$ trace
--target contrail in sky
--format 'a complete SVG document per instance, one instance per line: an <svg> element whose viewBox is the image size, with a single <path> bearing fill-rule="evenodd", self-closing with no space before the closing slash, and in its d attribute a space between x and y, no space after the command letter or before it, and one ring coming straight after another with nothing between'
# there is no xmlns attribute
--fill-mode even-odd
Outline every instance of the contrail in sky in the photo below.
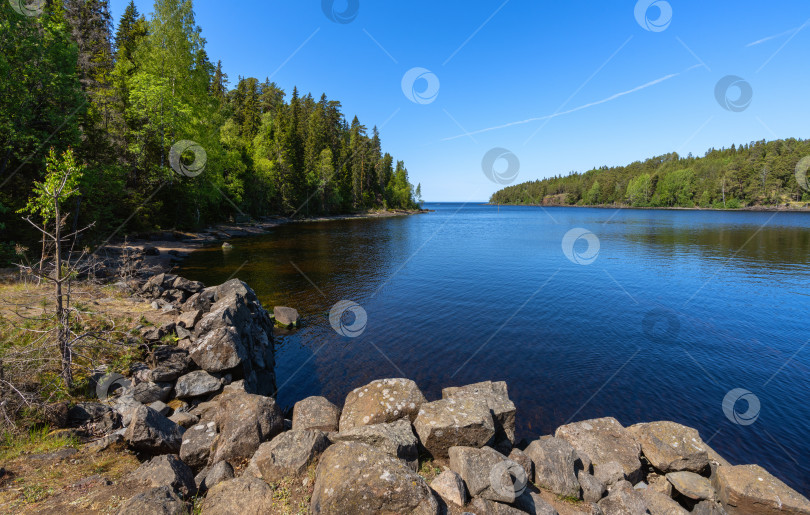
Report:
<svg viewBox="0 0 810 515"><path fill-rule="evenodd" d="M656 85L678 76L691 70L703 66L702 64L697 64L692 66L683 72L673 73L623 92L618 93L604 99L586 104L569 110L545 116L532 118L483 129L442 139L442 141L447 141L470 136L519 125L550 119L569 114L602 104Z"/></svg>

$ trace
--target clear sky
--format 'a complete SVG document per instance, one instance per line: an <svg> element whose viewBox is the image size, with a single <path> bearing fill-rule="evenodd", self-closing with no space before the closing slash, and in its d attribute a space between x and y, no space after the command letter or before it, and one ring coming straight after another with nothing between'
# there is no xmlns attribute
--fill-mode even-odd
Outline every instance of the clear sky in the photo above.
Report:
<svg viewBox="0 0 810 515"><path fill-rule="evenodd" d="M471 2L423 0L405 2L358 0L317 1L241 0L237 2L195 0L195 9L212 61L221 60L233 86L239 76L269 77L289 93L296 84L301 91L340 100L349 119L356 114L366 127L380 126L384 150L406 163L413 183L421 183L425 201L483 201L502 186L486 178L481 161L493 147L507 148L520 160L516 183L606 165L621 165L672 151L702 155L708 149L766 139L810 137L810 51L810 2L804 0L751 1L643 0L578 1L500 0ZM112 12L116 23L129 0L111 0ZM152 13L152 0L135 0L141 13ZM508 161L498 160L495 171L505 173Z"/></svg>

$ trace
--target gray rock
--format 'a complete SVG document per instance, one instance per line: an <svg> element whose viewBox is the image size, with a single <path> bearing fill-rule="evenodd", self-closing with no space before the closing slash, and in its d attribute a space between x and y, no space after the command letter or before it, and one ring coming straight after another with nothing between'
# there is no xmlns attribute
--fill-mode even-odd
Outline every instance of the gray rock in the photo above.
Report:
<svg viewBox="0 0 810 515"><path fill-rule="evenodd" d="M495 428L493 419L486 401L482 399L464 398L451 398L423 404L413 425L422 445L434 458L443 459L448 458L448 450L454 446L482 447L492 443L495 433Z"/></svg>
<svg viewBox="0 0 810 515"><path fill-rule="evenodd" d="M228 461L232 466L238 465L240 461L250 459L262 443L270 440L283 431L283 416L280 409L273 398L241 392L234 393L224 393L219 396L219 404L216 416L217 426L220 434L217 443L217 447L211 463L215 464L220 461Z"/></svg>
<svg viewBox="0 0 810 515"><path fill-rule="evenodd" d="M185 431L179 453L181 459L190 466L193 470L199 470L207 464L209 459L211 450L217 438L216 424L213 420L209 422L195 425Z"/></svg>
<svg viewBox="0 0 810 515"><path fill-rule="evenodd" d="M125 433L125 439L131 448L153 454L174 454L180 451L183 429L176 424L147 406L141 406L135 410L132 420Z"/></svg>
<svg viewBox="0 0 810 515"><path fill-rule="evenodd" d="M187 330L193 329L195 325L202 317L203 311L198 309L191 310L185 311L178 317L177 321L177 325Z"/></svg>
<svg viewBox="0 0 810 515"><path fill-rule="evenodd" d="M111 411L110 407L104 404L93 402L80 402L68 410L68 424L72 426L78 426L101 420L106 415Z"/></svg>
<svg viewBox="0 0 810 515"><path fill-rule="evenodd" d="M269 483L279 482L284 477L300 475L305 472L308 466L316 461L330 443L324 432L305 430L291 430L280 434L271 440L260 445L251 460L251 470L258 470L262 478Z"/></svg>
<svg viewBox="0 0 810 515"><path fill-rule="evenodd" d="M519 464L524 470L529 481L534 481L534 465L530 457L523 451L519 449L515 448L510 453L508 456L509 459Z"/></svg>
<svg viewBox="0 0 810 515"><path fill-rule="evenodd" d="M634 515L649 514L646 503L641 494L631 487L620 487L612 489L608 496L599 501L598 505L602 510L605 515Z"/></svg>
<svg viewBox="0 0 810 515"><path fill-rule="evenodd" d="M198 488L202 491L206 491L212 488L221 482L226 481L235 477L233 468L227 462L223 461L204 471L204 475L198 483Z"/></svg>
<svg viewBox="0 0 810 515"><path fill-rule="evenodd" d="M601 463L594 465L594 476L608 488L617 483L626 480L626 478L623 467L620 463L613 461Z"/></svg>
<svg viewBox="0 0 810 515"><path fill-rule="evenodd" d="M406 379L383 379L374 381L363 387L357 388L348 394L341 415L339 425L340 430L344 431L360 426L391 422L404 418L413 421L419 412L420 406L426 401L422 393L413 381Z"/></svg>
<svg viewBox="0 0 810 515"><path fill-rule="evenodd" d="M705 500L700 502L695 505L691 512L694 515L727 515L726 511L721 504L715 501Z"/></svg>
<svg viewBox="0 0 810 515"><path fill-rule="evenodd" d="M523 515L525 512L509 505L479 497L473 499L469 506L474 510L475 515Z"/></svg>
<svg viewBox="0 0 810 515"><path fill-rule="evenodd" d="M593 419L561 426L555 431L555 436L566 440L576 449L588 455L592 461L594 466L614 461L621 465L625 475L631 483L636 483L642 479L642 468L640 460L640 447L635 441L631 433L612 417Z"/></svg>
<svg viewBox="0 0 810 515"><path fill-rule="evenodd" d="M185 497L194 494L196 490L193 473L189 467L175 455L164 455L155 457L144 463L137 469L130 474L130 479L147 484L151 487L159 487L166 486L171 488Z"/></svg>
<svg viewBox="0 0 810 515"><path fill-rule="evenodd" d="M150 375L152 381L157 382L168 382L176 380L177 378L191 370L193 363L187 351L181 348L174 346L163 345L155 348L150 355L148 360L152 368Z"/></svg>
<svg viewBox="0 0 810 515"><path fill-rule="evenodd" d="M121 396L117 398L113 406L114 410L121 415L121 421L123 426L126 427L130 425L133 416L136 410L144 405L137 401L132 397L131 393L127 389Z"/></svg>
<svg viewBox="0 0 810 515"><path fill-rule="evenodd" d="M185 504L181 498L169 487L164 486L162 487L155 487L134 496L125 502L119 509L117 515L185 515L187 511Z"/></svg>
<svg viewBox="0 0 810 515"><path fill-rule="evenodd" d="M313 396L297 402L294 406L292 420L292 428L302 430L320 430L325 432L338 431L341 410L336 406L323 397Z"/></svg>
<svg viewBox="0 0 810 515"><path fill-rule="evenodd" d="M238 478L223 481L210 488L201 508L202 515L263 515L274 512L273 499L273 489L265 482L249 475L244 475Z"/></svg>
<svg viewBox="0 0 810 515"><path fill-rule="evenodd" d="M703 500L713 500L715 496L711 483L708 479L692 472L683 471L669 473L666 476L667 481L671 483L674 489L683 495L690 499L698 501Z"/></svg>
<svg viewBox="0 0 810 515"><path fill-rule="evenodd" d="M706 470L709 466L708 447L703 442L697 430L674 422L663 421L638 424L629 427L628 430L640 445L642 452L649 462L657 469L665 473L680 471L688 471L700 473Z"/></svg>
<svg viewBox="0 0 810 515"><path fill-rule="evenodd" d="M531 491L527 489L522 495L517 498L514 504L516 507L526 513L537 515L558 515L558 512L536 492Z"/></svg>
<svg viewBox="0 0 810 515"><path fill-rule="evenodd" d="M207 372L203 370L199 370L188 373L179 378L175 386L176 396L181 399L203 396L218 392L222 386L221 380L211 375Z"/></svg>
<svg viewBox="0 0 810 515"><path fill-rule="evenodd" d="M232 326L221 326L198 336L188 349L192 360L202 369L211 372L220 372L232 369L242 364L243 360L247 358L247 351L242 342L238 330Z"/></svg>
<svg viewBox="0 0 810 515"><path fill-rule="evenodd" d="M131 395L134 400L143 404L150 404L156 401L160 401L164 402L168 400L172 390L172 385L169 383L142 382L132 387L130 390Z"/></svg>
<svg viewBox="0 0 810 515"><path fill-rule="evenodd" d="M767 514L810 514L810 501L762 468L756 465L741 465L729 467L719 466L714 482L714 486L717 494L717 498L729 515L746 514L756 515Z"/></svg>
<svg viewBox="0 0 810 515"><path fill-rule="evenodd" d="M650 473L647 477L647 482L651 490L655 491L664 495L668 497L672 497L672 485L667 480L665 476L659 475L655 473Z"/></svg>
<svg viewBox="0 0 810 515"><path fill-rule="evenodd" d="M584 470L580 470L577 474L577 478L582 490L582 498L585 502L596 503L603 497L606 489L605 485L594 476L588 473Z"/></svg>
<svg viewBox="0 0 810 515"><path fill-rule="evenodd" d="M280 306L276 306L274 309L274 317L277 323L286 327L297 326L299 322L299 313L293 308Z"/></svg>
<svg viewBox="0 0 810 515"><path fill-rule="evenodd" d="M491 411L496 428L495 440L505 439L514 444L515 430L515 422L516 408L513 402L509 399L506 381L495 382L487 381L459 387L449 387L442 390L443 399L456 398L478 398L486 401Z"/></svg>
<svg viewBox="0 0 810 515"><path fill-rule="evenodd" d="M675 500L656 491L647 488L639 491L649 511L653 515L685 515L689 512L679 505Z"/></svg>
<svg viewBox="0 0 810 515"><path fill-rule="evenodd" d="M358 442L340 442L329 447L321 457L316 473L316 478L311 504L311 512L316 515L337 513L368 514L386 513L409 514L437 514L439 510L438 504L426 482L402 462L375 448Z"/></svg>
<svg viewBox="0 0 810 515"><path fill-rule="evenodd" d="M88 443L83 447L90 452L97 453L102 452L116 444L123 442L124 440L122 435L114 433Z"/></svg>
<svg viewBox="0 0 810 515"><path fill-rule="evenodd" d="M557 438L551 437L532 442L525 451L534 464L535 476L534 482L539 486L548 489L558 495L565 497L580 498L580 486L575 469L576 451L567 441Z"/></svg>
<svg viewBox="0 0 810 515"><path fill-rule="evenodd" d="M464 506L467 502L467 496L465 486L461 477L456 473L451 470L445 470L430 483L430 487L446 501L454 504L458 506Z"/></svg>
<svg viewBox="0 0 810 515"><path fill-rule="evenodd" d="M181 290L190 293L197 293L201 291L205 288L204 284L198 281L191 281L187 279L181 277L177 277L171 284L171 288Z"/></svg>
<svg viewBox="0 0 810 515"><path fill-rule="evenodd" d="M148 405L149 407L164 416L168 416L172 409L168 405L161 401L156 401Z"/></svg>
<svg viewBox="0 0 810 515"><path fill-rule="evenodd" d="M356 427L330 437L333 442L344 441L355 441L368 444L381 450L403 461L414 471L418 471L418 440L412 429L410 422L406 420L400 420L390 423Z"/></svg>
<svg viewBox="0 0 810 515"><path fill-rule="evenodd" d="M490 500L511 503L522 494L528 482L522 467L489 447L478 448L457 446L449 448L449 455L450 469L459 474L467 487L469 494L473 497L481 497Z"/></svg>

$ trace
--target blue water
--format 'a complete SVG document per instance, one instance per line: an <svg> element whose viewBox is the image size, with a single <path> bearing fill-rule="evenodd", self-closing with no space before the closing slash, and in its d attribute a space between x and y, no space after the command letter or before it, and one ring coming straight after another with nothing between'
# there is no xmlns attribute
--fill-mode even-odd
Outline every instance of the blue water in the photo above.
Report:
<svg viewBox="0 0 810 515"><path fill-rule="evenodd" d="M228 254L215 247L192 254L180 273L213 285L234 275L249 283L267 305L290 305L303 313L303 329L277 336L278 401L286 407L309 395L324 395L340 406L350 390L379 377L414 378L430 401L441 397L441 388L485 380L505 380L518 409L518 437L530 439L550 432L565 422L614 415L622 424L668 419L698 428L704 440L734 464L758 463L801 492L810 494L810 373L810 332L807 317L810 297L810 214L483 206L476 204L427 204L434 213L398 218L290 224L278 227L267 237L237 240ZM356 339L338 335L327 316L334 303L345 299L358 303L368 316L364 332ZM566 257L562 239L574 228L587 235L577 240ZM732 397L723 411L723 400L734 388L751 392L735 403ZM344 325L356 322L351 314L343 315Z"/></svg>

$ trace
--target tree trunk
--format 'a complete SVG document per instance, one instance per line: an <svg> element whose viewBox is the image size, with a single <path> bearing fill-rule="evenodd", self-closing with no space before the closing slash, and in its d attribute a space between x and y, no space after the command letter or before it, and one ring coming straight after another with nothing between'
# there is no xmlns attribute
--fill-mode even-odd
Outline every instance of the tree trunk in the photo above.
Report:
<svg viewBox="0 0 810 515"><path fill-rule="evenodd" d="M65 386L68 390L72 387L71 350L68 342L69 338L67 323L63 301L62 280L61 239L61 223L62 223L58 196L55 203L55 266L56 264L55 277L56 311L57 325L57 339L59 346L61 358L62 377Z"/></svg>

